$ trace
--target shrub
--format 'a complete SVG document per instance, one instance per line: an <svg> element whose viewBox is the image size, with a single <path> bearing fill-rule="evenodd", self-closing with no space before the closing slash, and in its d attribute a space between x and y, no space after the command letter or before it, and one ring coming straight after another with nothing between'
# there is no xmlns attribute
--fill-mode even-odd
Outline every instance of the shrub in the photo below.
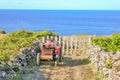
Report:
<svg viewBox="0 0 120 80"><path fill-rule="evenodd" d="M5 34L7 33L3 30L0 30L0 34Z"/></svg>
<svg viewBox="0 0 120 80"><path fill-rule="evenodd" d="M120 51L120 34L114 34L113 33L112 38L98 38L92 39L92 41L93 45L97 45L101 47L105 50L109 52L114 52L114 53L118 51Z"/></svg>
<svg viewBox="0 0 120 80"><path fill-rule="evenodd" d="M53 33L50 31L44 31L36 33L34 35L35 38L39 38L45 36L58 36L58 35Z"/></svg>

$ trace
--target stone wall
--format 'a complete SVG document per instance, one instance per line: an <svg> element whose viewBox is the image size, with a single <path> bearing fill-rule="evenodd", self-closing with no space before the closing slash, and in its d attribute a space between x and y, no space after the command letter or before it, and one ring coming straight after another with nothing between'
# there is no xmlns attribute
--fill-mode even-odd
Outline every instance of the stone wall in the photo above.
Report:
<svg viewBox="0 0 120 80"><path fill-rule="evenodd" d="M105 77L104 80L120 80L120 52L113 53L111 52L106 52L101 48L98 46L92 46L92 44L89 48L89 49L86 54L87 54L91 62L92 63L93 63L95 67L100 73L104 74Z"/></svg>
<svg viewBox="0 0 120 80"><path fill-rule="evenodd" d="M13 78L16 74L17 73L21 74L25 74L25 69L28 64L29 66L30 61L33 59L35 59L36 55L36 47L30 47L32 48L27 49L29 48L22 48L20 49L18 54L20 54L16 57L15 57L11 55L10 57L10 61L0 61L0 65L2 65L4 66L0 68L0 80L9 80L13 79Z"/></svg>

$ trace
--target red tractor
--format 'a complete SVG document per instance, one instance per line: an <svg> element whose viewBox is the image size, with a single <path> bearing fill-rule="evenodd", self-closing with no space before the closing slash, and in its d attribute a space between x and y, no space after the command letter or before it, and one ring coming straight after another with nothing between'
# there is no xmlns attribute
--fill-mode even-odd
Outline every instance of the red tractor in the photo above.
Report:
<svg viewBox="0 0 120 80"><path fill-rule="evenodd" d="M56 67L58 61L61 61L62 57L61 46L53 46L55 45L52 41L48 40L47 42L42 44L40 48L41 52L39 53L37 53L37 61L36 61L38 66L39 65L40 65L41 60L48 60L46 61L50 60L53 60L55 64Z"/></svg>

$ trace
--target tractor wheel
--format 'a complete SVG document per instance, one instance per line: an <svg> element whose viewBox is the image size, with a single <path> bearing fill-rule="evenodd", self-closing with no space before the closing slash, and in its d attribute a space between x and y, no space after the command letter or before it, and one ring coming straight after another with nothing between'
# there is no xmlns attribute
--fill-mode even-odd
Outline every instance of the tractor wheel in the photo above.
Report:
<svg viewBox="0 0 120 80"><path fill-rule="evenodd" d="M60 47L60 49L59 60L60 63L62 60L62 51Z"/></svg>
<svg viewBox="0 0 120 80"><path fill-rule="evenodd" d="M40 65L40 52L39 54L38 52L36 61L37 65Z"/></svg>
<svg viewBox="0 0 120 80"><path fill-rule="evenodd" d="M62 55L59 55L59 62L63 61L62 60Z"/></svg>

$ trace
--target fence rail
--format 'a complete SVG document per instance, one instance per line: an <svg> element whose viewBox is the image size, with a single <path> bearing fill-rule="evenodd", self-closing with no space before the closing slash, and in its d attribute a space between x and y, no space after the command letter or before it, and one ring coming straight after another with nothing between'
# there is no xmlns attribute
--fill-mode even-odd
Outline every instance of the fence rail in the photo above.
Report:
<svg viewBox="0 0 120 80"><path fill-rule="evenodd" d="M59 36L45 36L47 37L42 37L42 38L41 42L44 43L45 43L47 39L53 40L56 46L61 46L62 48L62 53L65 54L76 54L79 49L83 46L86 46L90 44L91 40L90 37L86 37L74 36L58 37ZM80 46L81 44L82 46Z"/></svg>

